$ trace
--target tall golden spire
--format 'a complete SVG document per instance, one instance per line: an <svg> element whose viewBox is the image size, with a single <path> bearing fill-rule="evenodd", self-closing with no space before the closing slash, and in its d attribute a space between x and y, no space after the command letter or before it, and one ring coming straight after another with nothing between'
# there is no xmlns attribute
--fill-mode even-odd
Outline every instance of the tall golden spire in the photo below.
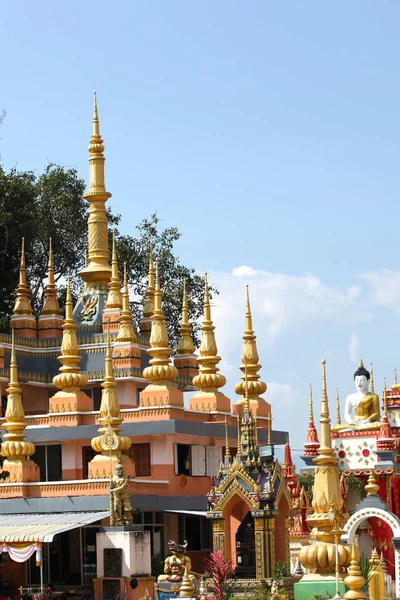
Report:
<svg viewBox="0 0 400 600"><path fill-rule="evenodd" d="M225 418L225 464L230 464L231 459L229 443L228 430L227 419Z"/></svg>
<svg viewBox="0 0 400 600"><path fill-rule="evenodd" d="M337 417L336 424L341 424L341 423L340 404L338 388L336 388L336 407Z"/></svg>
<svg viewBox="0 0 400 600"><path fill-rule="evenodd" d="M79 274L86 283L107 285L110 281L111 271L109 264L108 231L108 223L106 213L105 203L112 195L105 189L104 166L105 161L103 140L100 135L96 96L96 91L94 97L94 107L92 135L89 146L89 154L90 176L89 190L82 196L89 202L88 235L88 254L89 264Z"/></svg>
<svg viewBox="0 0 400 600"><path fill-rule="evenodd" d="M211 319L211 311L208 287L207 273L205 274L204 309L204 315L201 329L202 333L198 361L200 365L200 374L193 379L193 385L199 388L202 393L218 393L218 389L226 384L226 378L222 374L218 373L219 370L217 366L221 359L218 355L218 350L214 333L215 328Z"/></svg>
<svg viewBox="0 0 400 600"><path fill-rule="evenodd" d="M370 378L371 392L374 393L374 382L373 365L371 361L370 364Z"/></svg>
<svg viewBox="0 0 400 600"><path fill-rule="evenodd" d="M304 457L312 457L316 456L319 446L318 436L316 428L315 429L313 410L313 402L312 385L310 382L309 401L309 423L307 431L306 440L304 447Z"/></svg>
<svg viewBox="0 0 400 600"><path fill-rule="evenodd" d="M334 455L334 451L331 444L331 431L327 391L326 376L326 360L322 359L322 395L321 402L320 425L320 447L318 451L318 457L316 457L314 462L319 465L336 465L339 459Z"/></svg>
<svg viewBox="0 0 400 600"><path fill-rule="evenodd" d="M120 322L119 331L117 339L118 342L137 342L137 337L133 325L132 316L129 303L129 293L127 277L126 263L124 263L124 281L122 299L122 309L119 322Z"/></svg>
<svg viewBox="0 0 400 600"><path fill-rule="evenodd" d="M309 423L313 425L314 425L313 405L313 400L312 385L310 382L310 387L309 406Z"/></svg>
<svg viewBox="0 0 400 600"><path fill-rule="evenodd" d="M13 313L13 315L32 315L33 311L29 297L29 286L27 285L25 251L24 237L22 238L21 259L20 263L19 278L19 282L16 293L16 298Z"/></svg>
<svg viewBox="0 0 400 600"><path fill-rule="evenodd" d="M152 317L154 309L154 295L155 291L154 274L154 267L153 258L152 245L150 244L149 260L148 279L148 285L147 285L145 301L143 311L143 316L145 319L149 319Z"/></svg>
<svg viewBox="0 0 400 600"><path fill-rule="evenodd" d="M32 442L26 441L25 429L27 425L22 402L21 389L18 383L18 378L14 332L12 329L12 340L10 370L10 381L7 390L7 403L5 415L5 422L3 426L7 432L4 436L6 441L1 444L1 455L7 459L4 462L4 469L10 472L10 480L15 480L24 481L33 480L37 481L39 477L38 468L32 461L26 459L35 453L35 446Z"/></svg>
<svg viewBox="0 0 400 600"><path fill-rule="evenodd" d="M158 260L156 262L156 275L154 299L154 311L152 317L150 344L150 348L146 351L151 355L150 366L143 370L144 378L154 385L162 386L168 389L171 387L171 382L176 379L178 372L177 368L170 363L171 348L169 347L169 343L164 314L162 309Z"/></svg>
<svg viewBox="0 0 400 600"><path fill-rule="evenodd" d="M60 373L53 378L53 382L54 386L66 392L76 393L80 391L80 387L87 385L88 379L87 375L80 373L79 364L81 358L79 355L79 349L76 332L77 328L73 315L73 307L71 289L70 272L68 268L65 310L65 317L63 325L63 335L61 347L61 354L58 358L61 364ZM57 395L50 400L56 399Z"/></svg>
<svg viewBox="0 0 400 600"><path fill-rule="evenodd" d="M260 380L260 376L258 372L261 368L256 342L256 337L253 330L252 318L249 295L249 286L246 284L246 304L245 329L243 337L244 345L243 343L242 364L239 369L242 371L241 381L234 386L235 392L243 397L234 405L244 404L245 388L244 384L245 378L245 365L247 362L248 382L248 389L250 404L257 403L257 412L262 415L266 415L269 410L265 401L260 395L266 392L267 386L264 382Z"/></svg>
<svg viewBox="0 0 400 600"><path fill-rule="evenodd" d="M184 279L183 286L182 316L181 326L179 330L180 332L180 336L176 350L176 354L181 356L188 355L193 355L195 350L188 318L187 296L186 291L186 279Z"/></svg>
<svg viewBox="0 0 400 600"><path fill-rule="evenodd" d="M113 233L112 246L111 276L109 284L109 290L105 307L107 309L122 309L122 297L120 289L120 283L118 267L117 254L116 248L115 233Z"/></svg>
<svg viewBox="0 0 400 600"><path fill-rule="evenodd" d="M53 258L52 240L50 237L49 244L48 276L47 284L44 293L44 298L42 310L42 315L53 315L60 316L60 310L55 282Z"/></svg>
<svg viewBox="0 0 400 600"><path fill-rule="evenodd" d="M109 333L107 339L105 363L105 376L102 385L102 396L100 410L99 422L102 426L98 429L100 435L92 439L91 443L92 447L98 454L89 465L89 476L97 478L102 476L102 470L106 471L106 466L110 458L116 462L120 457L121 452L127 451L131 445L131 440L129 437L120 435L121 429L120 425L123 419L121 415L116 389L117 385L113 376L112 363L112 353ZM118 445L112 450L108 452L103 448L102 439L107 427L111 427L118 440ZM120 458L128 465L129 459L125 455ZM131 474L128 468L128 472L124 467L124 474Z"/></svg>
<svg viewBox="0 0 400 600"><path fill-rule="evenodd" d="M237 414L237 420L238 436L237 445L238 443L237 450L237 457L241 457L242 456L241 437L241 429L240 416L241 415Z"/></svg>

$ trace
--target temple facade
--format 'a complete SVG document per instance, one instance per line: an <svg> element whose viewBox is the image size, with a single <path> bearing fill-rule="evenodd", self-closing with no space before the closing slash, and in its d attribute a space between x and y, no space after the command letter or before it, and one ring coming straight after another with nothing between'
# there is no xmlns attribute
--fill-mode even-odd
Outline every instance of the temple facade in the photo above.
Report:
<svg viewBox="0 0 400 600"><path fill-rule="evenodd" d="M234 403L221 391L226 381L218 366L220 362L206 281L201 343L197 354L191 337L185 291L182 300L181 336L176 350L170 347L162 304L162 293L158 274L162 267L149 249L148 283L142 318L138 324L132 323L126 274L119 274L115 242L110 249L105 203L111 195L106 189L104 175L104 152L95 97L92 135L89 146L90 179L85 198L88 202L88 261L79 274L85 284L77 305L73 306L69 273L65 314L60 314L50 240L48 278L41 315L35 318L29 297L24 245L22 239L20 276L9 334L0 334L0 373L3 470L9 474L0 484L0 539L4 552L0 568L2 578L25 586L39 583L41 568L48 583L75 585L89 584L96 575L96 533L109 522L109 484L118 461L130 479L131 503L134 509L134 521L150 531L154 573L161 567L169 539L186 540L194 571L203 571L202 560L210 552L216 533L217 512L227 510L225 482L230 477L242 478L252 490L241 498L242 508L235 499L236 510L249 511L257 526L261 519L264 540L275 514L255 515L255 497L269 481L276 492L276 502L286 503L276 530L285 534L289 503L281 471L274 461L265 463L260 457L259 445L285 444L287 433L270 430L271 407L262 396L268 388L259 375L260 367L247 289L244 306L245 324L241 381L234 387L239 399ZM109 428L116 442L110 452L104 450L100 439ZM252 440L251 470L247 464L249 448L241 437L247 430ZM286 544L275 536L276 555L285 560ZM209 500L210 477L218 478L218 488ZM227 544L234 544L235 525L230 522ZM30 559L22 563L11 558L21 555L21 546ZM207 495L209 511L213 502L213 519L207 518ZM259 568L265 574L272 568L268 562ZM237 436L238 417L243 431Z"/></svg>

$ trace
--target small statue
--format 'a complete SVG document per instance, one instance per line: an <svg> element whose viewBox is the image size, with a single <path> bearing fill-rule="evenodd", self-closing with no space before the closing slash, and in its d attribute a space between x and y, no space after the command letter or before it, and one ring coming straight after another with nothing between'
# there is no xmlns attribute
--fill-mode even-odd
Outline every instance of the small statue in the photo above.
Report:
<svg viewBox="0 0 400 600"><path fill-rule="evenodd" d="M380 408L379 397L374 393L369 391L370 372L364 366L362 360L358 369L354 374L354 379L357 392L347 395L345 407L344 417L347 424L340 424L332 426L332 431L353 430L370 430L380 428ZM354 409L354 416L351 415Z"/></svg>
<svg viewBox="0 0 400 600"><path fill-rule="evenodd" d="M171 540L168 543L169 551L171 552L171 556L167 557L164 562L164 575L160 575L157 580L159 582L163 581L176 582L181 582L186 570L188 578L191 582L195 582L195 577L191 572L192 567L190 558L186 554L187 543L186 540L183 544L179 544Z"/></svg>
<svg viewBox="0 0 400 600"><path fill-rule="evenodd" d="M117 462L115 475L110 485L110 500L111 516L110 520L111 526L131 526L133 523L133 512L131 504L129 487L130 477L123 474L123 468L121 462Z"/></svg>

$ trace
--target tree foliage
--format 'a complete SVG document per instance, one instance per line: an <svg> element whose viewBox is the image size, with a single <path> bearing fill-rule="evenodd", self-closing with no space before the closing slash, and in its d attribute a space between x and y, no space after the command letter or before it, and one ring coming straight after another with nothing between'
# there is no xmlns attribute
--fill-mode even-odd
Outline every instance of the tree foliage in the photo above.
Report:
<svg viewBox="0 0 400 600"><path fill-rule="evenodd" d="M28 282L31 289L31 299L35 314L40 314L47 273L49 238L53 241L54 263L61 303L65 295L65 287L62 283L69 267L73 280L75 297L83 284L75 275L84 265L87 242L87 204L82 197L86 185L75 169L49 164L40 176L31 171L19 171L12 169L7 173L0 167L0 331L7 331L9 318L12 312L19 273L21 238L25 237ZM155 213L137 225L132 234L122 235L119 230L120 216L108 211L110 230L110 245L112 232L116 235L118 258L121 272L123 263L127 264L134 319L137 325L140 320L147 283L149 248L152 243L154 257L159 259L163 307L171 344L174 348L178 340L184 278L187 287L189 319L198 343L198 320L202 313L204 278L198 275L193 268L184 265L174 251L181 234L176 227L162 228L158 217ZM211 287L211 295L217 291Z"/></svg>

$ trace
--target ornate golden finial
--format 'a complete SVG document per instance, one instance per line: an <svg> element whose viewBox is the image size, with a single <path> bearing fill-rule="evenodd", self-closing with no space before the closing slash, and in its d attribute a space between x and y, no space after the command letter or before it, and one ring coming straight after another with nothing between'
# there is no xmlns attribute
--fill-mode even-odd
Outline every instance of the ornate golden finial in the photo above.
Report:
<svg viewBox="0 0 400 600"><path fill-rule="evenodd" d="M247 359L245 356L245 382L244 380L245 388L245 413L250 413L250 407L248 391L248 376L247 363Z"/></svg>
<svg viewBox="0 0 400 600"><path fill-rule="evenodd" d="M313 425L314 425L313 405L313 398L312 389L312 385L310 382L310 387L309 406L309 423Z"/></svg>
<svg viewBox="0 0 400 600"><path fill-rule="evenodd" d="M321 465L326 464L336 465L339 459L334 455L334 451L331 444L331 431L328 398L327 392L326 371L326 361L324 357L322 361L322 394L321 401L320 424L320 447L318 451L318 456L315 460L316 463Z"/></svg>
<svg viewBox="0 0 400 600"><path fill-rule="evenodd" d="M108 231L108 223L106 213L105 203L112 195L105 189L104 170L104 145L100 134L96 95L95 91L94 96L93 129L89 147L90 180L89 189L83 196L89 203L88 233L89 247L88 255L89 263L79 274L86 283L107 285L110 281L111 271L109 264Z"/></svg>
<svg viewBox="0 0 400 600"><path fill-rule="evenodd" d="M231 458L229 444L228 429L227 422L227 418L225 418L225 435L226 439L225 454L225 462L228 461L230 461Z"/></svg>
<svg viewBox="0 0 400 600"><path fill-rule="evenodd" d="M120 289L120 283L117 257L115 236L115 232L113 232L112 241L112 251L111 274L111 278L108 286L109 290L105 307L107 309L122 309L122 295Z"/></svg>
<svg viewBox="0 0 400 600"><path fill-rule="evenodd" d="M204 315L201 329L202 331L198 362L200 363L199 375L193 378L193 385L200 389L202 394L209 393L218 392L218 388L223 387L226 382L226 378L222 374L218 373L219 370L217 366L221 359L218 355L218 351L214 333L215 328L211 319L211 312L208 288L208 282L207 273L205 273L204 308ZM200 396L197 393L195 397Z"/></svg>
<svg viewBox="0 0 400 600"><path fill-rule="evenodd" d="M52 240L50 237L49 244L48 276L47 284L44 293L44 298L42 310L42 315L51 315L60 316L60 310L59 303L57 297L57 291L55 283L54 268L53 259Z"/></svg>
<svg viewBox="0 0 400 600"><path fill-rule="evenodd" d="M16 298L14 307L13 311L13 315L33 315L33 310L30 302L29 295L29 286L27 285L25 251L24 237L22 238L21 259L20 264L19 279L19 283L16 292Z"/></svg>
<svg viewBox="0 0 400 600"><path fill-rule="evenodd" d="M360 369L365 367L364 366L364 365L362 360L360 358L359 367Z"/></svg>
<svg viewBox="0 0 400 600"><path fill-rule="evenodd" d="M386 375L384 378L384 384L383 403L383 408L384 418L386 419L388 418L387 407L387 394L386 379Z"/></svg>
<svg viewBox="0 0 400 600"><path fill-rule="evenodd" d="M66 392L77 393L81 387L87 385L88 379L87 375L80 373L79 364L81 358L79 354L79 349L76 332L77 328L73 315L73 306L71 290L70 271L68 268L67 277L67 286L65 308L65 319L62 327L63 331L63 335L61 347L61 354L58 358L62 366L60 368L60 374L53 378L54 386Z"/></svg>
<svg viewBox="0 0 400 600"><path fill-rule="evenodd" d="M191 329L189 324L188 317L187 297L186 290L186 279L184 279L183 284L183 291L182 314L182 318L180 330L180 336L177 347L176 354L179 355L193 355L195 350L191 333Z"/></svg>
<svg viewBox="0 0 400 600"><path fill-rule="evenodd" d="M357 560L357 556L356 547L353 541L351 555L351 560L350 564L346 578L344 580L344 584L350 589L344 595L345 600L356 599L362 599L367 598L366 594L362 590L366 584L366 580L362 575L361 570L359 564Z"/></svg>
<svg viewBox="0 0 400 600"><path fill-rule="evenodd" d="M259 396L267 391L267 385L262 381L260 381L260 376L258 372L261 368L256 342L256 337L253 330L252 318L249 295L249 286L246 284L246 304L245 327L243 338L244 344L243 343L242 364L239 369L242 371L241 381L234 386L235 392L243 397L235 404L245 403L245 366L247 362L249 403L258 403L258 410L259 414L267 414L267 405L265 400ZM260 405L265 405L265 408L260 410Z"/></svg>
<svg viewBox="0 0 400 600"><path fill-rule="evenodd" d="M238 438L237 445L238 443L237 450L237 456L240 457L242 456L241 437L241 431L240 416L241 415L237 414L237 418L238 434Z"/></svg>
<svg viewBox="0 0 400 600"><path fill-rule="evenodd" d="M137 337L134 329L131 311L130 312L129 297L129 293L127 275L126 263L124 263L124 279L122 299L122 309L119 321L120 325L117 340L119 342L137 342Z"/></svg>
<svg viewBox="0 0 400 600"><path fill-rule="evenodd" d="M5 421L3 427L7 432L4 436L6 441L1 444L1 455L7 459L4 464L5 470L8 470L8 462L12 465L18 464L19 465L24 464L28 456L32 456L35 451L35 447L33 443L25 441L26 435L24 432L27 425L25 421L25 415L22 402L21 389L18 383L18 376L16 355L14 329L12 331L12 339L10 369L10 381L7 390L7 403L5 415Z"/></svg>
<svg viewBox="0 0 400 600"><path fill-rule="evenodd" d="M367 493L368 496L372 496L376 495L379 489L379 485L377 483L375 476L373 472L371 472L369 476L367 484L364 488Z"/></svg>
<svg viewBox="0 0 400 600"><path fill-rule="evenodd" d="M336 405L337 417L336 424L341 424L340 405L338 388L337 386L336 391Z"/></svg>
<svg viewBox="0 0 400 600"><path fill-rule="evenodd" d="M164 314L162 310L158 259L156 262L156 274L154 298L154 310L151 321L150 348L146 351L151 355L150 366L143 370L144 378L154 385L166 387L168 390L171 386L171 382L176 379L178 372L177 368L170 363L171 348L169 347L169 343Z"/></svg>
<svg viewBox="0 0 400 600"><path fill-rule="evenodd" d="M153 257L152 246L150 243L149 259L148 282L146 293L144 306L143 311L143 316L145 319L149 319L152 317L154 310L154 295L155 291L154 274L154 268Z"/></svg>
<svg viewBox="0 0 400 600"><path fill-rule="evenodd" d="M371 361L370 364L370 378L371 392L374 393L374 382L373 365Z"/></svg>
<svg viewBox="0 0 400 600"><path fill-rule="evenodd" d="M272 421L272 417L270 413L267 417L268 429L268 435L267 444L270 445L271 445L271 435Z"/></svg>
<svg viewBox="0 0 400 600"><path fill-rule="evenodd" d="M127 451L131 445L131 440L129 437L120 435L122 418L118 401L116 388L117 386L113 375L112 362L112 355L110 337L108 332L107 341L105 363L105 374L102 386L102 396L100 408L100 416L98 420L101 425L99 432L100 435L92 439L91 443L92 447L98 454L93 460L93 464L100 461L113 460L117 462L121 458L121 452ZM104 441L104 436L109 430L109 437L113 436L114 442L108 449Z"/></svg>

